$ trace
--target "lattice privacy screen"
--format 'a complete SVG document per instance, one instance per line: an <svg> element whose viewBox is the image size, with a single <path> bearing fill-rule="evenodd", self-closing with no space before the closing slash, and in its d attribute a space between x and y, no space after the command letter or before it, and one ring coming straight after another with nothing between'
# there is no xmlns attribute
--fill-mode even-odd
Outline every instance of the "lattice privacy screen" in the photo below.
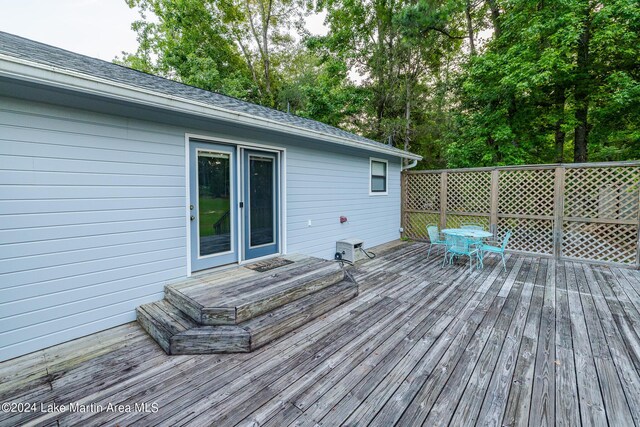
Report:
<svg viewBox="0 0 640 427"><path fill-rule="evenodd" d="M439 212L440 208L440 191L441 179L440 174L421 174L419 175L413 175L411 179L406 181L405 209L409 211L415 210L420 211Z"/></svg>
<svg viewBox="0 0 640 427"><path fill-rule="evenodd" d="M519 251L552 255L554 250L553 239L553 221L524 218L498 218L497 229L497 239L501 240L507 231L511 231L513 233L508 245L508 249Z"/></svg>
<svg viewBox="0 0 640 427"><path fill-rule="evenodd" d="M553 225L555 201L554 193L555 169L539 169L527 170L509 169L499 171L498 190L497 232L499 240L509 229L513 234L510 241L509 248L515 250L549 255L553 254Z"/></svg>
<svg viewBox="0 0 640 427"><path fill-rule="evenodd" d="M552 169L541 169L537 170L504 170L499 172L499 183L498 214L504 214L548 216L552 217L554 213L554 183L555 171Z"/></svg>
<svg viewBox="0 0 640 427"><path fill-rule="evenodd" d="M638 207L640 179L640 167L599 167L597 168L576 168L568 169L565 175L564 214L562 249L563 256L569 257L627 264L637 263L636 255L638 242Z"/></svg>
<svg viewBox="0 0 640 427"><path fill-rule="evenodd" d="M415 239L428 239L427 226L434 225L439 226L440 215L433 213L426 213L410 212L405 214L405 221L403 225L405 231L405 235Z"/></svg>
<svg viewBox="0 0 640 427"><path fill-rule="evenodd" d="M437 173L427 174L429 173L415 175L411 180L405 180L404 208L403 225L405 231L405 235L415 239L428 239L426 228L429 224L439 226L440 222L440 197L441 175Z"/></svg>
<svg viewBox="0 0 640 427"><path fill-rule="evenodd" d="M490 220L488 216L461 215L453 214L448 214L446 218L446 228L459 228L463 225L479 225L483 226L483 228L488 230L490 225Z"/></svg>
<svg viewBox="0 0 640 427"><path fill-rule="evenodd" d="M448 174L447 191L447 211L477 213L489 213L491 190L491 172L457 172Z"/></svg>
<svg viewBox="0 0 640 427"><path fill-rule="evenodd" d="M499 240L508 230L513 231L508 250L559 256L565 258L600 261L638 266L640 179L640 162L592 167L576 167L572 165L541 167L501 168L481 170L471 170L410 172L403 175L404 185L403 224L407 238L427 239L426 226L432 224L455 228L465 223L479 224L494 232ZM446 188L446 194L440 194L442 188ZM441 206L441 200L446 200L446 206Z"/></svg>

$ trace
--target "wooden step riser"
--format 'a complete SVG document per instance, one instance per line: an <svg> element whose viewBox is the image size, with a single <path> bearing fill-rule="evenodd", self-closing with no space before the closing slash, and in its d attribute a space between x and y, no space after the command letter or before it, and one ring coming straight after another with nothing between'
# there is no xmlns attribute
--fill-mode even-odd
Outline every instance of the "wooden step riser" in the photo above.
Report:
<svg viewBox="0 0 640 427"><path fill-rule="evenodd" d="M170 350L170 354L177 355L209 354L218 353L241 353L251 351L251 337L249 332L239 326L234 325L230 326L218 326L199 328L175 335L171 339Z"/></svg>
<svg viewBox="0 0 640 427"><path fill-rule="evenodd" d="M170 347L167 353L175 355L183 355L225 353L240 353L252 351L296 329L335 308L358 295L358 285L351 282L342 282L293 302L273 313L283 319L274 324L263 327L260 321L267 321L270 314L263 314L262 319L256 318L244 324L230 325L202 326L174 335L170 339ZM285 313L291 311L290 316Z"/></svg>
<svg viewBox="0 0 640 427"><path fill-rule="evenodd" d="M344 279L344 271L338 270L305 283L298 287L291 288L286 291L247 303L238 306L235 310L227 308L201 308L200 324L208 325L220 325L237 324L274 310L287 304L340 282Z"/></svg>
<svg viewBox="0 0 640 427"><path fill-rule="evenodd" d="M358 286L352 282L351 284L338 292L336 292L324 299L311 305L303 311L293 314L288 318L268 328L261 330L255 332L248 328L251 335L251 351L263 346L276 339L298 328L357 296L358 294Z"/></svg>
<svg viewBox="0 0 640 427"><path fill-rule="evenodd" d="M141 326L160 346L167 354L171 354L170 343L172 333L163 327L160 322L157 322L153 315L149 314L143 307L138 307L136 310L137 321Z"/></svg>
<svg viewBox="0 0 640 427"><path fill-rule="evenodd" d="M165 296L164 298L197 323L202 325L202 306L196 302L187 297L183 294L173 289L169 286L165 286ZM235 310L233 310L233 319L235 319Z"/></svg>

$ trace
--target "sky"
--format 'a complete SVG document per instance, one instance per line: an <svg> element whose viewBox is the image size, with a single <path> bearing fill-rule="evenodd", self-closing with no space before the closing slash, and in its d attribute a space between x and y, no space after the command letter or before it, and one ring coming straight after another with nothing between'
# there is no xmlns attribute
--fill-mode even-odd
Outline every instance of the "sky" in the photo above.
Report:
<svg viewBox="0 0 640 427"><path fill-rule="evenodd" d="M127 6L124 0L0 0L0 30L99 59L110 61L123 52L134 52L137 48L136 34L131 29L131 23L138 18L138 13ZM323 16L314 15L307 20L307 28L313 33L325 33L323 26Z"/></svg>
<svg viewBox="0 0 640 427"><path fill-rule="evenodd" d="M134 52L137 47L136 34L130 29L131 23L139 17L136 11L130 9L123 0L0 0L0 30L65 49L97 58L110 61L123 51Z"/></svg>

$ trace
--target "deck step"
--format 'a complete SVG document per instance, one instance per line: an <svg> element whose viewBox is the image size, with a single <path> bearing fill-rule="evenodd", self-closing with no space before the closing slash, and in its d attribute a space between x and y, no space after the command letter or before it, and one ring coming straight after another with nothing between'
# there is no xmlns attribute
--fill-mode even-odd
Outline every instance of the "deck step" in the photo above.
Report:
<svg viewBox="0 0 640 427"><path fill-rule="evenodd" d="M165 298L200 325L236 325L276 309L296 300L342 281L346 277L343 270L337 263L321 260L289 268L280 273L260 275L237 282L231 282L218 287L215 283L201 283L187 287L170 285L165 287Z"/></svg>
<svg viewBox="0 0 640 427"><path fill-rule="evenodd" d="M158 343L168 354L172 354L170 350L172 337L198 326L195 322L176 307L166 300L162 300L138 306L136 310L137 319L140 324Z"/></svg>
<svg viewBox="0 0 640 427"><path fill-rule="evenodd" d="M251 351L264 345L292 331L318 317L358 295L358 284L351 281L342 281L333 285L294 301L276 310L251 319L239 325L251 335Z"/></svg>
<svg viewBox="0 0 640 427"><path fill-rule="evenodd" d="M358 295L358 285L354 282L345 280L328 286L287 303L275 309L234 325L199 325L170 302L164 301L143 305L137 311L140 324L161 346L169 354L198 354L247 352L252 351L290 332Z"/></svg>

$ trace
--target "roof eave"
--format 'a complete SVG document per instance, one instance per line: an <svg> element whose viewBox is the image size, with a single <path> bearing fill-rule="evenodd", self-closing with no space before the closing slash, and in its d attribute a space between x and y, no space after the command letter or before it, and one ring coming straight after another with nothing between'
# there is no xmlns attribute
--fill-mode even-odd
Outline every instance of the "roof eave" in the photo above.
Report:
<svg viewBox="0 0 640 427"><path fill-rule="evenodd" d="M345 138L261 117L253 116L247 113L232 111L194 100L157 92L147 89L48 65L0 54L0 76L7 77L90 94L103 97L179 112L250 126L257 126L272 130L325 141L340 145L413 160L421 160L422 156L390 147L386 148L359 142Z"/></svg>

